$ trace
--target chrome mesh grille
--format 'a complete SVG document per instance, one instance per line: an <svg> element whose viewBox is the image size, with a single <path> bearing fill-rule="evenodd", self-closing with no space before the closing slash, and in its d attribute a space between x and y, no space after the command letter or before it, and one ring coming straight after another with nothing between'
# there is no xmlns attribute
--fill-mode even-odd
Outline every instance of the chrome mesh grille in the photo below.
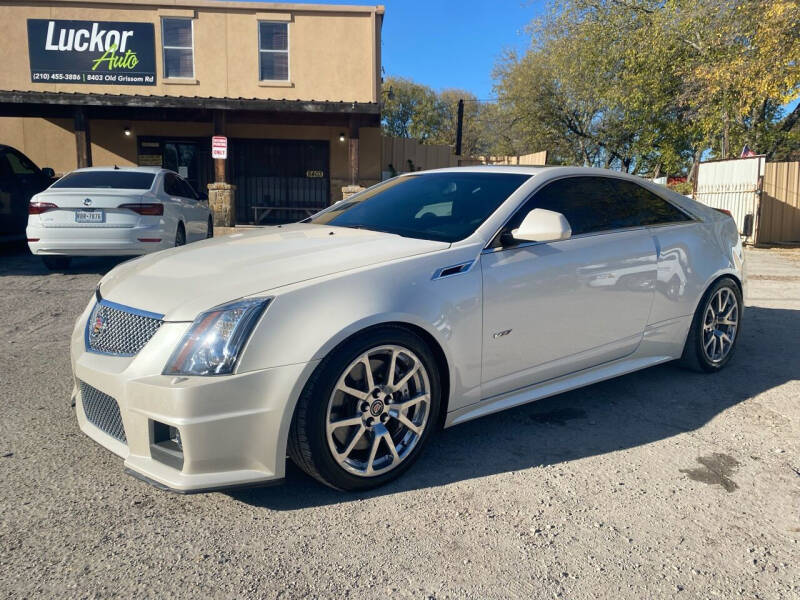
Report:
<svg viewBox="0 0 800 600"><path fill-rule="evenodd" d="M88 421L109 435L122 442L127 443L126 437L118 404L114 398L81 381L79 383L84 412Z"/></svg>
<svg viewBox="0 0 800 600"><path fill-rule="evenodd" d="M112 307L105 304L97 304L91 314L87 324L86 337L88 349L97 352L122 356L134 356L146 345L162 324L160 319L131 312Z"/></svg>

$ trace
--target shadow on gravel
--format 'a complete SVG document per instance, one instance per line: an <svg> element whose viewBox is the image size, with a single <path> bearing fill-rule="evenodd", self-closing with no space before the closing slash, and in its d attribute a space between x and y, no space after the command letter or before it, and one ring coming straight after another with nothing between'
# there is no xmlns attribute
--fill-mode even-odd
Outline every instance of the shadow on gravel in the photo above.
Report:
<svg viewBox="0 0 800 600"><path fill-rule="evenodd" d="M133 257L76 257L72 259L69 268L59 271L51 271L46 268L40 257L30 254L27 245L22 243L0 245L0 276L40 276L52 273L73 274L94 274L103 275L119 264Z"/></svg>
<svg viewBox="0 0 800 600"><path fill-rule="evenodd" d="M286 483L281 486L229 492L230 497L246 503L275 510L293 510L306 507L349 502L535 467L565 462L643 445L699 428L727 409L749 398L800 376L797 355L785 351L795 347L800 336L800 311L748 307L736 356L724 371L715 375L703 375L684 370L675 364L666 364L486 417L439 432L413 467L397 481L367 493L345 493L329 489L308 477L288 460ZM687 476L676 471L676 477Z"/></svg>

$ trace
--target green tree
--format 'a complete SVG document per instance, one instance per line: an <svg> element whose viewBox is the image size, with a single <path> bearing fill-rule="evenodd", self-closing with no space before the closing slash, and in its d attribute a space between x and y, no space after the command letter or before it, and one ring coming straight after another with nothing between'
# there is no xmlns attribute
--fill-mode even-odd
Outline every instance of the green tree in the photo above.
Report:
<svg viewBox="0 0 800 600"><path fill-rule="evenodd" d="M564 161L609 166L642 173L673 172L697 162L706 151L725 157L736 156L744 143L773 157L789 154L798 148L794 128L800 116L800 108L783 117L780 108L800 95L800 4L795 0L562 0L552 3L550 13L530 25L533 43L525 55L505 57L496 69L496 86L500 104L526 136L548 141L548 149Z"/></svg>
<svg viewBox="0 0 800 600"><path fill-rule="evenodd" d="M449 145L455 149L457 133L457 113L459 100L464 99L464 119L462 129L462 155L473 156L487 153L491 146L488 136L491 131L483 114L486 110L486 104L479 101L473 93L458 89L448 89L438 92L429 87L405 78L389 77L383 82L383 89L391 91L391 96L386 99L382 112L382 125L384 134L389 136L411 138L427 144Z"/></svg>
<svg viewBox="0 0 800 600"><path fill-rule="evenodd" d="M384 133L389 136L411 138L424 142L439 138L443 135L441 131L444 126L445 112L441 102L433 88L414 82L408 78L390 77L385 80L383 86L387 90L391 89L392 93L385 101L382 111L382 125Z"/></svg>

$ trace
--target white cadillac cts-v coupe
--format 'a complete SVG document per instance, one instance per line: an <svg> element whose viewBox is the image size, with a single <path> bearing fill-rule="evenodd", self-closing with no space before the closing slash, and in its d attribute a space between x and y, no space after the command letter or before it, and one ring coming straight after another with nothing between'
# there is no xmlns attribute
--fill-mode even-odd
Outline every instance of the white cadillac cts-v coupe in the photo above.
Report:
<svg viewBox="0 0 800 600"><path fill-rule="evenodd" d="M187 181L172 171L154 167L94 167L72 171L41 192L31 198L26 232L31 253L41 256L46 266L52 269L66 269L72 256L140 255L192 242L213 236L213 225L207 200L197 194Z"/></svg>
<svg viewBox="0 0 800 600"><path fill-rule="evenodd" d="M742 321L743 252L737 229L731 217L643 180L607 171L577 168L484 167L418 172L385 181L298 224L253 230L141 257L120 265L104 277L76 324L71 345L77 416L83 432L124 459L129 473L181 493L281 480L287 454L308 474L335 488L351 490L374 487L397 477L413 463L436 429L675 359L701 371L717 372L731 359Z"/></svg>

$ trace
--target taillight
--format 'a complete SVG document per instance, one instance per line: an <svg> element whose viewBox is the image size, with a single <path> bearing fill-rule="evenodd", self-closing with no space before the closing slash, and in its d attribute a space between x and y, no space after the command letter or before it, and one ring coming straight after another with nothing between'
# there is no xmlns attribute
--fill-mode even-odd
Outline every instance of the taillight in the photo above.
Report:
<svg viewBox="0 0 800 600"><path fill-rule="evenodd" d="M129 204L123 204L118 207L121 208L125 208L133 211L141 215L148 216L161 216L164 212L164 208L163 204L157 203L131 203Z"/></svg>
<svg viewBox="0 0 800 600"><path fill-rule="evenodd" d="M50 210L57 209L58 207L57 205L49 202L30 202L28 214L31 215L38 215Z"/></svg>
<svg viewBox="0 0 800 600"><path fill-rule="evenodd" d="M713 209L721 213L725 214L730 217L734 217L733 216L730 210L718 208L715 208Z"/></svg>

